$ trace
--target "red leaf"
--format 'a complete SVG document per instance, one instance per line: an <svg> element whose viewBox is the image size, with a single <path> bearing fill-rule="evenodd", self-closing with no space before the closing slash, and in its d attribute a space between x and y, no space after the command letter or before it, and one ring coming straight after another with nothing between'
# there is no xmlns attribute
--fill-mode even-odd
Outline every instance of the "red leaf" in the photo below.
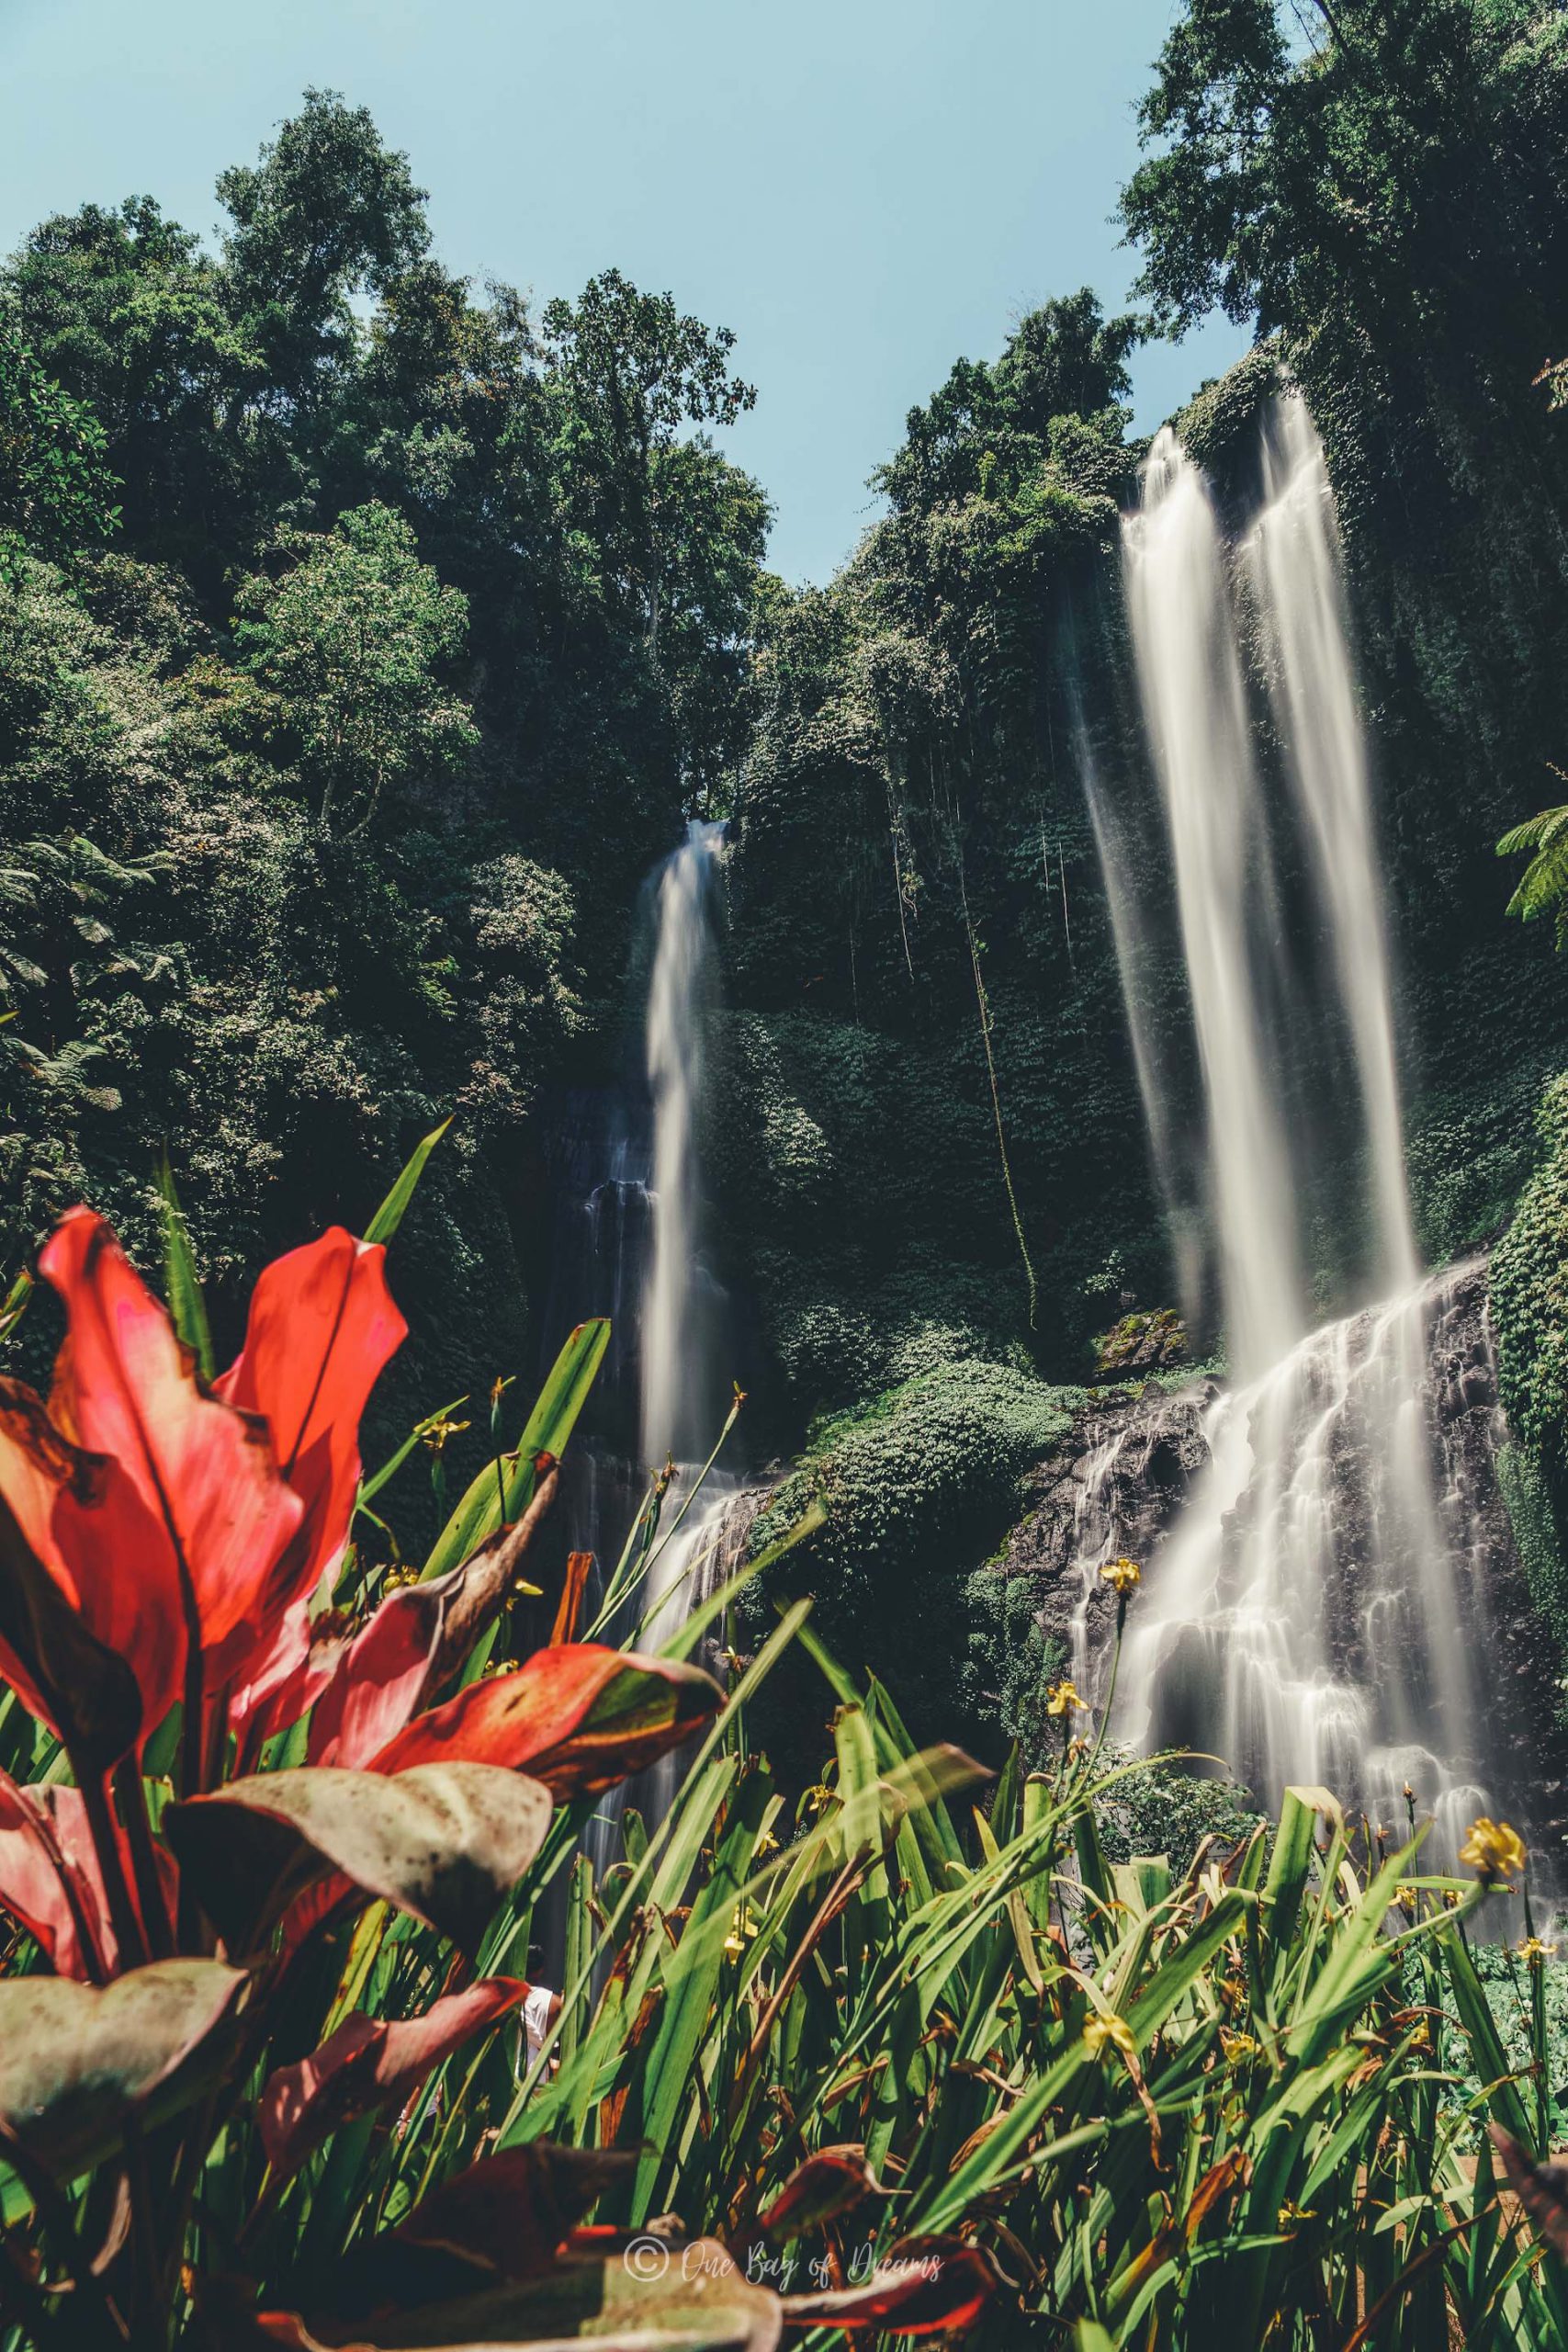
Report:
<svg viewBox="0 0 1568 2352"><path fill-rule="evenodd" d="M83 1850L92 1856L84 1824L71 1824L69 1800L75 1799L79 1815L81 1792L64 1788L24 1789L0 1772L0 1902L39 1943L57 1974L83 1982L104 1982L112 1972L116 1955L96 1867L85 1868ZM77 1826L81 1845L69 1834Z"/></svg>
<svg viewBox="0 0 1568 2352"><path fill-rule="evenodd" d="M829 2326L845 2333L882 2330L910 2336L960 2331L973 2324L1000 2281L993 2262L980 2247L947 2236L911 2238L896 2246L867 2281L848 2289L784 2298L785 2319L793 2326Z"/></svg>
<svg viewBox="0 0 1568 2352"><path fill-rule="evenodd" d="M9 1514L12 1531L32 1555L7 1557L6 1606L0 1611L0 1671L39 1721L106 1769L160 1722L181 1690L186 1649L176 1562L164 1531L118 1463L73 1445L52 1424L40 1398L20 1384L0 1380L0 1503ZM91 1638L73 1665L68 1636L73 1617ZM67 1614L39 1607L47 1598L51 1584ZM91 1643L106 1654L92 1672ZM125 1702L108 1687L105 1674L120 1684ZM137 1562L137 1574L125 1573L127 1560Z"/></svg>
<svg viewBox="0 0 1568 2352"><path fill-rule="evenodd" d="M265 1421L281 1475L303 1505L288 1548L272 1562L256 1623L271 1634L288 1609L337 1572L346 1545L360 1472L358 1425L374 1384L408 1329L386 1286L383 1247L359 1242L343 1227L333 1227L317 1240L276 1261L259 1276L252 1298L244 1345L239 1359L215 1385L216 1396ZM222 1661L231 1680L257 1648L254 1639L249 1652L238 1642Z"/></svg>
<svg viewBox="0 0 1568 2352"><path fill-rule="evenodd" d="M164 1554L170 1554L206 1650L214 1649L256 1615L270 1576L299 1526L302 1505L279 1480L265 1423L203 1394L167 1315L134 1272L102 1218L85 1208L69 1211L39 1257L40 1271L62 1297L68 1320L50 1397L50 1418L69 1442L115 1459L164 1535L158 1559L121 1550L118 1572L134 1556L140 1576L164 1577Z"/></svg>
<svg viewBox="0 0 1568 2352"><path fill-rule="evenodd" d="M121 1960L81 1791L62 1783L22 1787L0 1771L0 1903L35 1936L59 1974L82 1982L104 1982L116 1973ZM172 1916L177 1897L178 1877L173 1856L160 1844L154 1844L154 1860L166 1905ZM132 1875L129 1846L117 1827L127 1879Z"/></svg>
<svg viewBox="0 0 1568 2352"><path fill-rule="evenodd" d="M354 1768L373 1767L378 1753L407 1723L423 1693L442 1631L444 1596L434 1584L400 1589L385 1598L349 1645L337 1656L330 1679L314 1706L308 1753L311 1764L335 1764Z"/></svg>
<svg viewBox="0 0 1568 2352"><path fill-rule="evenodd" d="M788 2240L821 2227L869 2195L884 2193L866 2163L863 2146L856 2143L823 2149L804 2159L759 2218L757 2230L774 2239Z"/></svg>
<svg viewBox="0 0 1568 2352"><path fill-rule="evenodd" d="M525 1981L503 1977L482 1979L463 1991L437 2000L422 2018L394 2023L354 2014L307 2059L274 2073L265 2087L259 2111L261 2135L268 2161L278 2173L290 2173L331 2134L354 2119L405 2098L452 2051L522 2001L529 1989Z"/></svg>
<svg viewBox="0 0 1568 2352"><path fill-rule="evenodd" d="M723 1705L723 1693L711 1678L694 1667L592 1645L564 1645L537 1651L517 1672L470 1684L449 1702L415 1720L370 1761L371 1769L392 1773L426 1761L464 1759L525 1770L560 1800L604 1792L681 1744Z"/></svg>

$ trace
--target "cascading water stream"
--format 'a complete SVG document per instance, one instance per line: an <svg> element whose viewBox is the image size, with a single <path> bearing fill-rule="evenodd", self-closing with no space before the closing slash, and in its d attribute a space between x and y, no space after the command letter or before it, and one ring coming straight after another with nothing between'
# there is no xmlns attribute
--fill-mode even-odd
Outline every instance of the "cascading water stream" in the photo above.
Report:
<svg viewBox="0 0 1568 2352"><path fill-rule="evenodd" d="M626 1083L581 1103L565 1136L562 1233L558 1248L551 1328L589 1312L611 1316L612 1346L595 1401L596 1427L569 1461L568 1531L572 1548L595 1554L604 1585L639 1512L649 1478L669 1463L671 1476L646 1581L633 1606L643 1622L638 1645L657 1649L737 1562L757 1500L731 1474L715 1470L694 1498L692 1487L721 1430L730 1399L728 1304L705 1253L699 1147L707 1027L715 993L723 826L693 822L683 842L652 872L642 899L647 980L639 1070ZM616 1856L614 1825L624 1792L608 1796L584 1843L598 1871ZM675 1759L665 1759L632 1794L646 1814L663 1811L675 1786Z"/></svg>
<svg viewBox="0 0 1568 2352"><path fill-rule="evenodd" d="M1201 1308L1203 1244L1190 1201L1183 1198L1176 1180L1178 1159L1176 1123L1162 1071L1145 986L1139 910L1131 874L1132 862L1105 795L1081 713L1075 710L1075 752L1105 891L1135 1074L1145 1115L1154 1174L1169 1237L1180 1305L1190 1324Z"/></svg>
<svg viewBox="0 0 1568 2352"><path fill-rule="evenodd" d="M660 869L655 896L655 942L645 1026L645 1057L652 1115L652 1242L641 1311L641 1442L644 1461L653 1468L668 1459L677 1465L671 1500L676 1509L716 1438L722 1417L715 1363L718 1300L701 1251L702 1199L696 1144L705 1061L705 1016L710 990L718 865L724 826L693 820L686 839ZM734 1479L714 1471L696 1504L655 1555L645 1600L650 1611L649 1639L665 1638L710 1587L716 1532L733 1494Z"/></svg>
<svg viewBox="0 0 1568 2352"><path fill-rule="evenodd" d="M1210 1184L1226 1329L1239 1384L1208 1405L1201 1431L1207 1460L1160 1550L1127 1631L1116 1733L1139 1747L1182 1746L1221 1757L1272 1808L1287 1783L1326 1785L1394 1823L1406 1779L1432 1811L1450 1860L1464 1817L1483 1806L1487 1738L1474 1676L1483 1617L1465 1498L1438 1478L1440 1427L1428 1340L1464 1271L1419 1280L1403 1154L1390 975L1362 734L1345 620L1335 519L1322 450L1300 396L1290 395L1265 428L1265 500L1243 549L1265 656L1291 820L1304 843L1354 1063L1381 1304L1309 1332L1302 1248L1310 1139L1292 1126L1271 1008L1299 1035L1322 1016L1272 947L1280 933L1224 543L1207 487L1168 428L1156 439L1145 471L1141 510L1124 522L1124 576L1145 725L1165 809L1205 1099ZM1081 1505L1075 1665L1086 1674L1089 1595L1100 1564L1118 1548L1113 1496L1136 1425L1104 1442L1090 1460Z"/></svg>
<svg viewBox="0 0 1568 2352"><path fill-rule="evenodd" d="M1294 1195L1252 968L1258 948L1250 917L1260 897L1267 898L1267 843L1220 531L1205 483L1168 427L1157 436L1145 469L1142 508L1123 535L1125 583L1145 724L1163 794L1208 1116L1208 1153L1226 1329L1238 1367L1250 1375L1279 1359L1300 1334L1304 1317L1297 1271Z"/></svg>
<svg viewBox="0 0 1568 2352"><path fill-rule="evenodd" d="M1323 449L1302 396L1292 390L1277 402L1264 431L1265 503L1244 549L1254 576L1269 666L1269 686L1291 781L1326 913L1364 1111L1377 1246L1375 1261L1379 1293L1407 1289L1418 1272L1404 1161L1385 920L1375 852L1366 747L1348 648L1336 514Z"/></svg>

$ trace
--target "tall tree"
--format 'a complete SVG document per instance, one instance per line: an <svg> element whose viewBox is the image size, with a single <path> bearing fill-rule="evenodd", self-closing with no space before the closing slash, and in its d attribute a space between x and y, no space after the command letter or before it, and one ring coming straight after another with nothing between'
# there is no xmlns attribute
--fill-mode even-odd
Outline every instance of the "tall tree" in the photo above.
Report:
<svg viewBox="0 0 1568 2352"><path fill-rule="evenodd" d="M389 789L447 766L479 740L468 707L439 684L438 670L460 651L467 627L467 601L418 559L413 535L406 522L384 506L374 503L343 515L330 535L285 535L278 545L291 565L278 580L261 574L244 584L238 597L236 636L244 662L270 696L273 725L297 747L300 769L318 790L318 818L324 830L347 818L351 834L367 829Z"/></svg>

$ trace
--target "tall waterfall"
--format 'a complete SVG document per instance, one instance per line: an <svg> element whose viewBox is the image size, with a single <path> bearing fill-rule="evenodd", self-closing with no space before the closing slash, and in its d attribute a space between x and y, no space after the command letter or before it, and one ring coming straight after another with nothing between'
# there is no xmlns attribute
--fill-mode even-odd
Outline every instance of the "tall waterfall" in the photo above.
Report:
<svg viewBox="0 0 1568 2352"><path fill-rule="evenodd" d="M706 1376L709 1332L705 1327L698 1243L700 1206L695 1135L703 1072L703 1026L713 940L715 883L723 825L692 822L686 841L662 865L656 886L655 943L646 1018L646 1070L652 1108L653 1241L642 1315L641 1436L645 1461L701 1459L716 1432L702 1417L711 1401L712 1380Z"/></svg>
<svg viewBox="0 0 1568 2352"><path fill-rule="evenodd" d="M1292 391L1277 403L1264 434L1265 503L1245 550L1254 571L1269 662L1270 694L1310 855L1325 907L1364 1110L1382 1287L1407 1288L1417 1272L1403 1146L1385 922L1373 841L1366 748L1348 645L1336 514L1321 443L1301 395Z"/></svg>
<svg viewBox="0 0 1568 2352"><path fill-rule="evenodd" d="M1295 1208L1280 1113L1271 1076L1254 967L1268 941L1259 915L1269 896L1267 842L1221 535L1204 480L1167 427L1156 439L1144 471L1142 508L1123 534L1126 589L1145 723L1162 790L1207 1108L1213 1215L1220 1260L1226 1329L1238 1367L1250 1375L1279 1359L1300 1333L1304 1317L1298 1273Z"/></svg>
<svg viewBox="0 0 1568 2352"><path fill-rule="evenodd" d="M593 1553L607 1577L641 1508L649 1476L673 1464L646 1587L633 1605L643 1621L642 1646L655 1648L738 1559L756 1498L719 1470L692 1500L694 1481L721 1430L738 1363L730 1362L731 1317L705 1246L700 1139L707 1039L716 989L723 826L694 822L677 848L652 871L643 893L637 970L647 974L636 1062L618 1084L572 1098L558 1139L558 1216L548 1327L552 1332L591 1312L612 1317L612 1343L583 1437L569 1455L565 1511L570 1547ZM645 1813L667 1807L679 1765L667 1758L634 1792ZM624 1798L610 1794L586 1843L598 1868L615 1857L613 1824Z"/></svg>
<svg viewBox="0 0 1568 2352"><path fill-rule="evenodd" d="M1141 508L1124 523L1124 575L1146 732L1162 792L1205 1101L1211 1199L1235 1387L1216 1394L1202 1418L1204 1465L1160 1550L1128 1628L1117 1732L1145 1747L1181 1745L1219 1755L1271 1807L1287 1782L1325 1784L1396 1822L1405 1780L1438 1818L1442 1844L1483 1801L1487 1737L1475 1677L1483 1615L1472 1522L1444 1476L1428 1332L1444 1315L1450 1277L1418 1278L1403 1154L1389 964L1362 733L1346 627L1334 511L1321 447L1302 400L1287 395L1265 424L1263 503L1234 563L1204 480L1167 428L1144 470ZM1269 855L1269 820L1298 844L1315 892L1352 1061L1381 1305L1308 1330L1303 1239L1310 1141L1283 1082L1284 1043L1323 1023L1323 1008L1278 952L1282 929ZM1283 805L1266 806L1243 673L1234 587L1250 584L1282 762ZM1077 1561L1086 1591L1117 1536L1111 1496L1130 1430L1094 1458Z"/></svg>

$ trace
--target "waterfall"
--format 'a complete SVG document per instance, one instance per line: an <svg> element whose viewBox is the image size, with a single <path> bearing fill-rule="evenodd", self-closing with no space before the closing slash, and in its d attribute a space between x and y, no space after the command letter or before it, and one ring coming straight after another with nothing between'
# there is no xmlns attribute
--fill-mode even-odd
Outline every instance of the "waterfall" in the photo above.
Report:
<svg viewBox="0 0 1568 2352"><path fill-rule="evenodd" d="M1145 725L1162 791L1207 1110L1209 1166L1226 1331L1238 1367L1248 1375L1277 1361L1301 1333L1304 1318L1298 1266L1294 1194L1253 966L1264 948L1258 918L1271 898L1266 834L1219 526L1204 481L1168 426L1158 435L1144 470L1142 507L1124 530L1124 577Z"/></svg>
<svg viewBox="0 0 1568 2352"><path fill-rule="evenodd" d="M1377 1242L1375 1261L1382 1289L1407 1289L1418 1272L1404 1157L1385 922L1374 846L1366 750L1348 643L1335 509L1322 447L1303 401L1293 390L1277 403L1264 432L1265 503L1246 548L1256 582L1269 666L1269 687L1286 762L1326 914L1363 1103Z"/></svg>
<svg viewBox="0 0 1568 2352"><path fill-rule="evenodd" d="M1201 1306L1203 1243L1191 1207L1178 1181L1179 1157L1177 1125L1160 1062L1144 972L1144 947L1138 898L1131 877L1132 862L1107 802L1082 715L1075 711L1074 735L1077 762L1105 890L1134 1069L1146 1127L1154 1175L1172 1249L1179 1301L1190 1329Z"/></svg>
<svg viewBox="0 0 1568 2352"><path fill-rule="evenodd" d="M1137 1747L1187 1746L1218 1755L1270 1805L1287 1782L1326 1786L1390 1825L1402 1818L1401 1787L1408 1780L1448 1832L1484 1809L1483 1722L1471 1669L1483 1628L1466 1496L1453 1491L1441 1508L1425 1466L1438 1439L1436 1390L1425 1373L1412 1385L1410 1332L1442 1316L1464 1269L1309 1334L1258 1379L1216 1396L1203 1418L1209 1462L1160 1554L1145 1609L1129 1621L1121 1731ZM1396 1442L1404 1420L1417 1442Z"/></svg>
<svg viewBox="0 0 1568 2352"><path fill-rule="evenodd" d="M552 1331L590 1313L611 1316L612 1346L581 1435L569 1457L564 1512L570 1548L592 1552L607 1577L640 1510L649 1476L672 1464L659 1538L635 1612L644 1619L641 1646L657 1648L736 1562L742 1495L734 1475L716 1470L686 1509L697 1474L718 1437L730 1400L732 1318L705 1248L700 1143L707 1032L715 994L723 825L693 822L680 845L652 871L643 892L637 970L648 973L637 1063L619 1084L572 1098L558 1144L558 1224L548 1320ZM597 1870L614 1859L621 1792L608 1796L586 1842ZM632 1796L647 1814L664 1810L675 1785L676 1760L668 1758Z"/></svg>
<svg viewBox="0 0 1568 2352"><path fill-rule="evenodd" d="M703 1417L711 1406L710 1320L704 1316L705 1280L698 1254L699 1189L695 1136L703 1073L703 1028L713 941L714 890L723 825L693 821L686 840L660 868L655 893L655 944L646 1017L646 1071L652 1108L653 1243L642 1315L641 1445L646 1462L701 1460L717 1430Z"/></svg>
<svg viewBox="0 0 1568 2352"><path fill-rule="evenodd" d="M662 864L655 886L655 940L645 1024L645 1059L652 1117L652 1246L641 1312L641 1439L644 1460L651 1469L669 1458L678 1468L670 1508L674 1510L716 1439L723 1419L722 1375L715 1363L717 1294L700 1252L702 1200L696 1143L705 1062L704 1028L711 985L716 883L723 824L692 821L686 841ZM648 1593L650 1640L665 1638L714 1584L717 1532L733 1495L733 1478L712 1471L704 1492L677 1532L663 1542L651 1565Z"/></svg>
<svg viewBox="0 0 1568 2352"><path fill-rule="evenodd" d="M1124 577L1146 734L1162 794L1205 1101L1210 1195L1236 1387L1215 1393L1202 1414L1203 1466L1153 1559L1125 1643L1116 1729L1134 1745L1217 1754L1271 1808L1286 1783L1325 1785L1393 1826L1406 1780L1438 1819L1438 1841L1450 1861L1464 1821L1485 1805L1488 1737L1476 1679L1483 1627L1477 1545L1462 1490L1441 1476L1442 1411L1431 1369L1432 1338L1473 1269L1419 1279L1403 1152L1391 980L1364 742L1348 637L1334 510L1321 447L1300 395L1290 394L1264 423L1262 504L1234 562L1205 482L1168 428L1156 438L1143 476L1141 508L1124 520ZM1319 910L1352 1067L1381 1304L1308 1330L1302 1246L1312 1146L1280 1079L1286 1039L1332 1062L1321 1004L1290 970L1269 850L1269 821L1299 843ZM1097 1566L1111 1555L1124 1430L1090 1455L1080 1508L1072 1640L1085 1671ZM1282 767L1283 801L1266 808L1244 677L1233 587L1250 587Z"/></svg>

